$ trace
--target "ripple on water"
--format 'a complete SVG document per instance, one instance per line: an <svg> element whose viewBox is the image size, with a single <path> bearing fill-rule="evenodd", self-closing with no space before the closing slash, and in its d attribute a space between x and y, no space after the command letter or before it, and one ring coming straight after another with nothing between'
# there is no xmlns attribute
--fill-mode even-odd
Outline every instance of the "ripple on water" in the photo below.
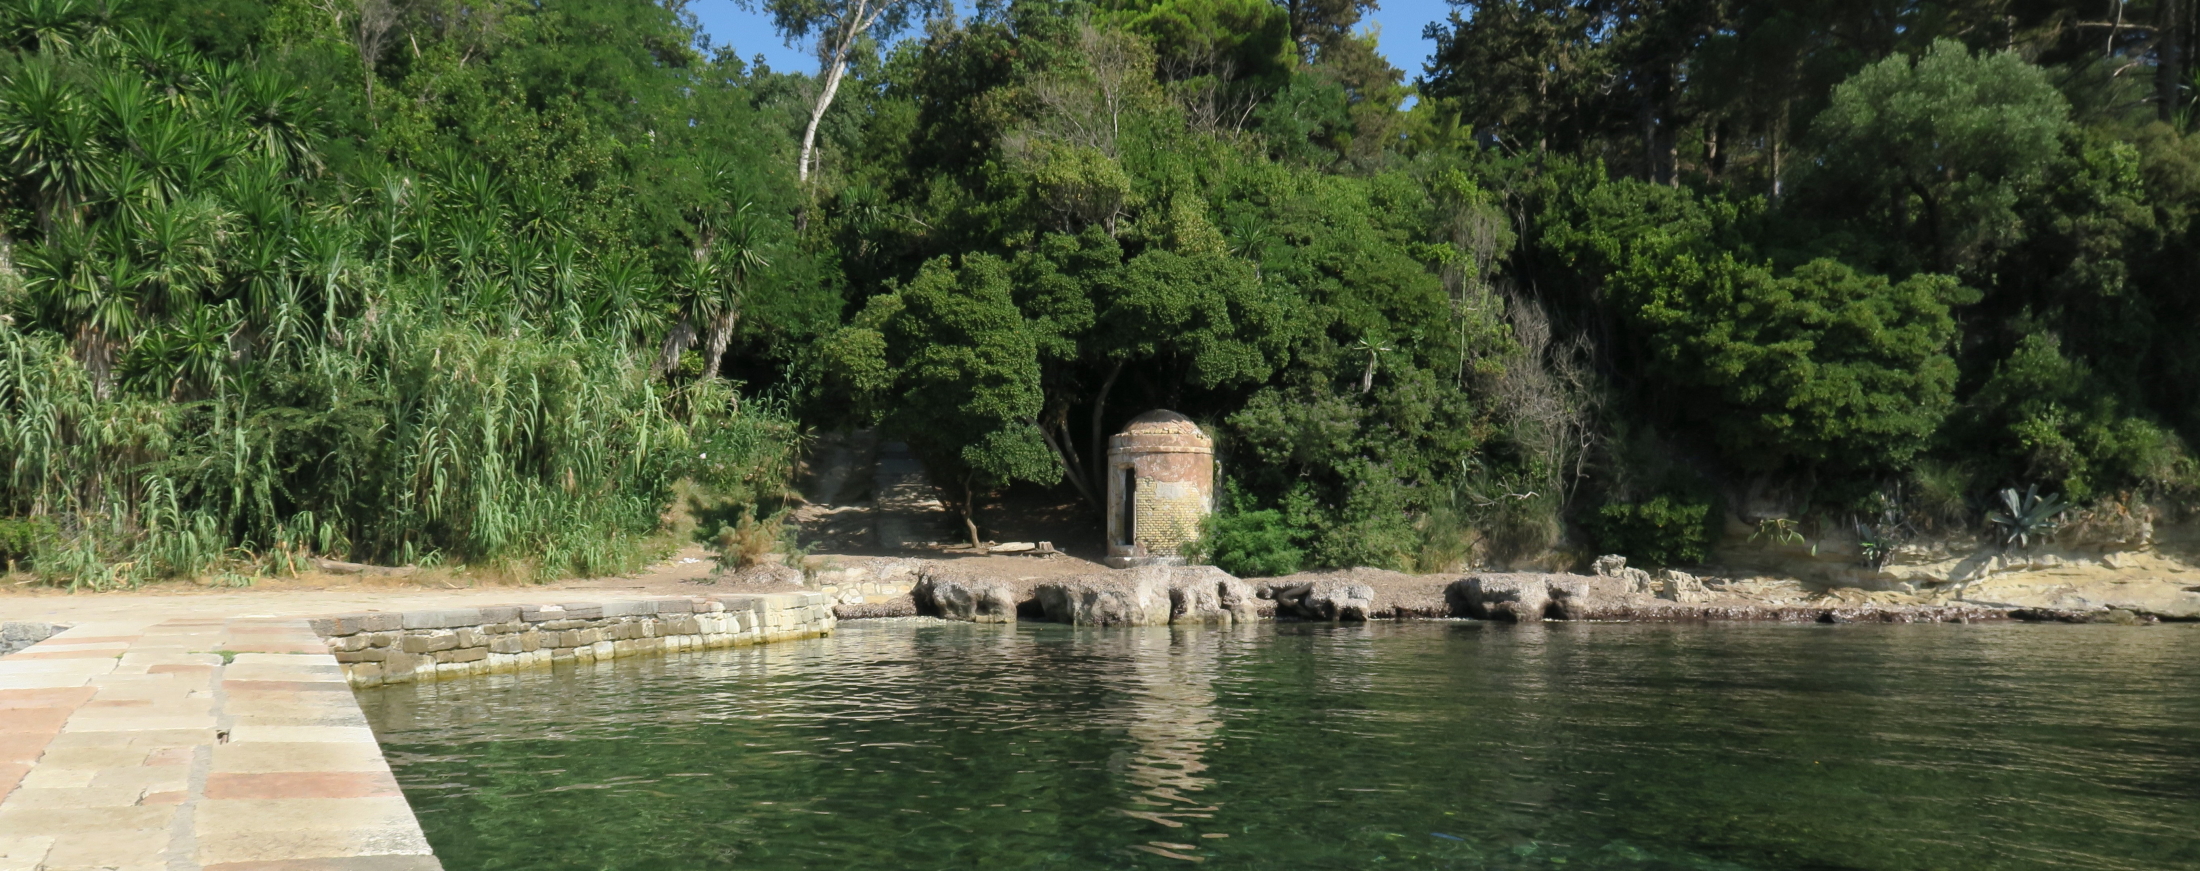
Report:
<svg viewBox="0 0 2200 871"><path fill-rule="evenodd" d="M831 639L367 691L360 696L439 855L450 869L1115 869L1199 864L1219 868L2200 869L2200 626L1832 626L1826 627L1425 624L1107 631L930 623L847 624Z"/></svg>

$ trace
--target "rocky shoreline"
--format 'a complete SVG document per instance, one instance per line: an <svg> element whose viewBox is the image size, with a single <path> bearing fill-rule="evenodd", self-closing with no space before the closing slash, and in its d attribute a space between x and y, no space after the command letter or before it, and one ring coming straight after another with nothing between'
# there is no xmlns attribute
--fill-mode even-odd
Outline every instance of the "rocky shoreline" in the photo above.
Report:
<svg viewBox="0 0 2200 871"><path fill-rule="evenodd" d="M1799 581L1764 578L1699 578L1674 571L1648 573L1607 557L1594 575L1505 572L1423 575L1364 569L1246 580L1211 567L1150 567L1014 578L967 569L950 560L901 559L839 568L828 589L844 589L833 610L843 620L924 615L981 623L1037 621L1100 626L1208 624L1274 620L1336 622L1465 618L1512 622L1527 621L1861 623L1965 623L2003 621L2140 623L2200 619L2200 589L2168 581L2080 589L2034 582L1923 591L1807 588ZM796 582L793 571L785 570L784 581L819 588L815 577Z"/></svg>

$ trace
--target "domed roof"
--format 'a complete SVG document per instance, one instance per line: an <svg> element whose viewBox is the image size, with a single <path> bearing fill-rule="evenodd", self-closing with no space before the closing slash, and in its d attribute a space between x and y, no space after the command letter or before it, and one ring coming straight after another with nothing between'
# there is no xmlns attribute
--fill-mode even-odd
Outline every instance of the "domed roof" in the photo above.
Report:
<svg viewBox="0 0 2200 871"><path fill-rule="evenodd" d="M1176 412L1163 409L1155 409L1135 417L1121 432L1125 435L1187 435L1205 438L1205 433L1190 419Z"/></svg>

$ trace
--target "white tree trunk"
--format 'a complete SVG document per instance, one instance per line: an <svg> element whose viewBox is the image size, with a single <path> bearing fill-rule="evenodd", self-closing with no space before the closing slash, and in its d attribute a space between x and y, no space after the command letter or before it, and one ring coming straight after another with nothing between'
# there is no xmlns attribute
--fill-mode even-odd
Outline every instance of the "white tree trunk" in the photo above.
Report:
<svg viewBox="0 0 2200 871"><path fill-rule="evenodd" d="M868 30L884 10L884 2L875 7L868 2L858 2L825 60L825 81L805 128L799 156L798 179L803 185L807 183L814 160L816 134L823 116L828 109L844 76L849 58L857 38Z"/></svg>
<svg viewBox="0 0 2200 871"><path fill-rule="evenodd" d="M813 164L816 134L822 119L836 93L846 67L845 52L837 53L828 70L824 87L813 109L805 129L801 146L798 170L798 180L806 185Z"/></svg>

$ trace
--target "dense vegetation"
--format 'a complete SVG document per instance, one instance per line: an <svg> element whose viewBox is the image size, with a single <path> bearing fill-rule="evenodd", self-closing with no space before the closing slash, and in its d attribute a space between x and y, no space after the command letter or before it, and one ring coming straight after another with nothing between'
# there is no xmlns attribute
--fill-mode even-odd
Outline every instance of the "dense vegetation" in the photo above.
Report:
<svg viewBox="0 0 2200 871"><path fill-rule="evenodd" d="M1244 571L1362 563L1423 570L1629 552L1651 563L1697 561L1728 523L1872 539L1978 530L1998 490L2039 485L2106 519L2182 508L2200 481L2187 441L2200 433L2200 295L2190 292L2199 168L2190 0L2143 0L2101 10L2049 3L1600 2L1468 0L1430 28L1438 47L1412 80L1375 52L1359 0L1019 0L945 18L936 4L764 0L783 29L816 42L822 76L770 71L699 43L681 5L629 0L20 0L0 23L0 159L6 160L0 455L9 463L0 546L48 578L109 581L324 554L395 560L522 561L543 574L598 571L640 559L682 479L724 509L765 501L784 479L796 426L873 425L909 443L980 536L988 500L1015 486L1094 500L1106 434L1146 408L1171 407L1204 422L1221 441L1228 493L1207 552Z"/></svg>

